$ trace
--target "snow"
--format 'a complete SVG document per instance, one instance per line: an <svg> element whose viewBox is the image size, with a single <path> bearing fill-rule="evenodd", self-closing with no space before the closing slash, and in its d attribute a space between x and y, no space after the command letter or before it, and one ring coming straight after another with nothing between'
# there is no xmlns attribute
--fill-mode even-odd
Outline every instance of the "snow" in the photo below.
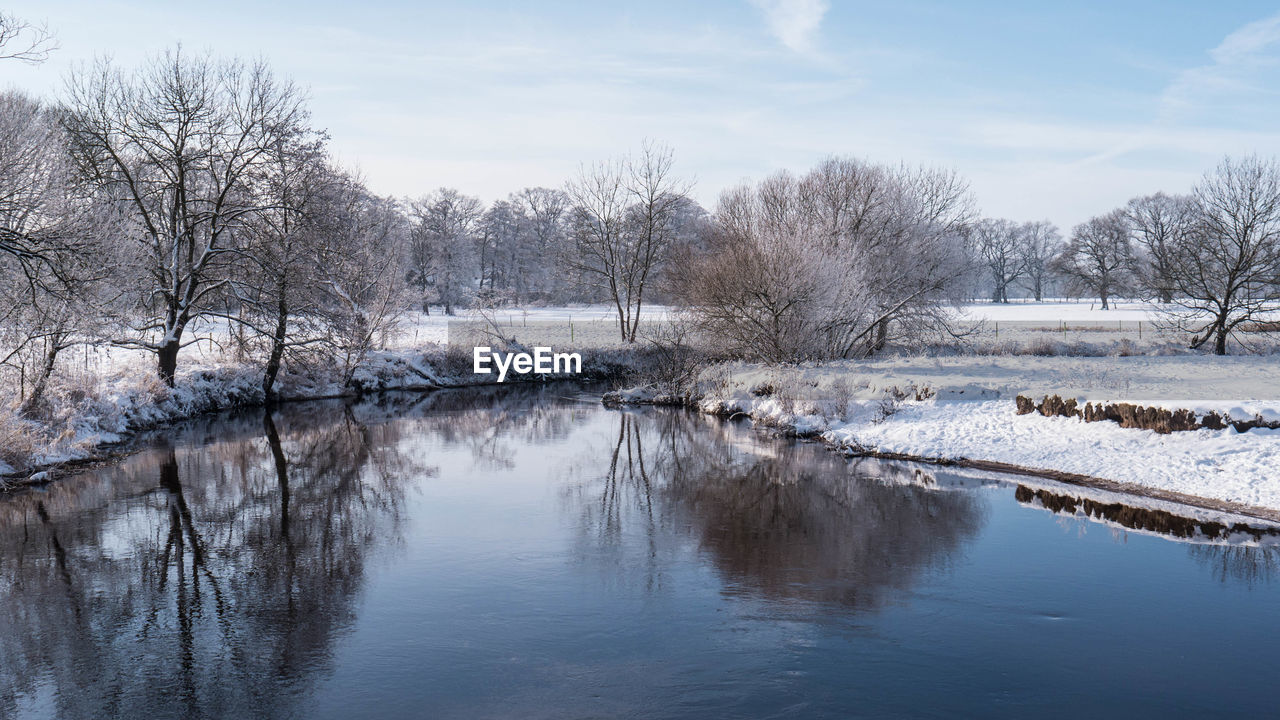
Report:
<svg viewBox="0 0 1280 720"><path fill-rule="evenodd" d="M1280 431L1262 428L1239 434L1235 429L1194 431L1161 435L1152 431L1124 429L1107 422L1085 423L1073 418L1047 418L1036 414L1017 416L1010 401L954 402L936 400L906 405L880 423L850 423L833 426L825 438L836 445L869 447L885 452L935 458L972 458L1073 473L1254 506L1280 509Z"/></svg>
<svg viewBox="0 0 1280 720"><path fill-rule="evenodd" d="M1060 511L1055 514L1109 526L1121 531L1170 539L1167 533L1136 528L1131 525L1123 525L1086 512L1082 501L1089 500L1102 505L1116 504L1163 512L1200 523L1220 523L1226 526L1243 525L1265 533L1229 532L1212 537L1198 534L1176 538L1179 542L1216 545L1280 546L1280 523L1220 510L1191 506L1157 498L1141 497L1099 488L1069 484L1055 480L1031 476L1019 476L1014 482L1006 475L989 471L958 467L944 467L865 457L852 460L858 474L888 483L920 486L935 491L968 491L978 488L1018 485L1077 500L1075 514ZM1053 513L1037 499L1027 504Z"/></svg>
<svg viewBox="0 0 1280 720"><path fill-rule="evenodd" d="M1143 401L1165 405L1177 401L1195 401L1198 405L1213 406L1250 401L1253 408L1271 407L1280 397L1280 358L1272 356L1187 356L1081 357L999 356L899 357L872 360L833 362L780 369L745 363L728 364L722 368L740 384L780 381L825 386L840 379L876 388L914 385L1006 397L1054 394L1086 401Z"/></svg>
<svg viewBox="0 0 1280 720"><path fill-rule="evenodd" d="M1114 325L1118 322L1151 322L1158 320L1163 306L1153 303L1124 299L1110 302L1108 309L1104 310L1096 299L1072 301L1057 299L1048 299L1042 302L1018 298L1009 303L974 303L963 306L957 315L960 319L972 321L1038 323L1054 326L1061 322L1078 325Z"/></svg>
<svg viewBox="0 0 1280 720"><path fill-rule="evenodd" d="M472 344L495 323L505 335L514 335L519 339L553 344L564 348L617 346L621 344L617 327L616 310L612 305L597 304L591 305L506 308L487 310L463 309L453 316L446 316L439 312L428 315L418 312L407 313L401 320L399 329L392 343L414 346L424 343L453 343ZM643 323L663 322L671 316L671 308L660 305L645 305L640 314ZM574 328L571 341L568 327L571 322Z"/></svg>
<svg viewBox="0 0 1280 720"><path fill-rule="evenodd" d="M938 459L967 459L999 462L1042 470L1067 472L1260 508L1280 509L1280 430L1200 430L1162 435L1149 430L1125 429L1111 422L1086 423L1078 419L1016 414L1014 396L1054 394L1097 402L1121 401L1228 413L1234 418L1280 418L1280 362L1269 356L1233 357L1192 356L1108 358L1004 357L906 358L782 368L736 363L704 371L700 407L707 412L744 413L759 423L806 435L819 435L833 446Z"/></svg>
<svg viewBox="0 0 1280 720"><path fill-rule="evenodd" d="M1102 310L1097 300L1073 301L1050 300L1042 302L1016 300L1010 303L977 303L964 306L958 316L962 320L1005 322L1035 322L1053 325L1063 322L1077 324L1151 321L1157 317L1158 306L1138 301L1119 301L1111 304L1110 309Z"/></svg>

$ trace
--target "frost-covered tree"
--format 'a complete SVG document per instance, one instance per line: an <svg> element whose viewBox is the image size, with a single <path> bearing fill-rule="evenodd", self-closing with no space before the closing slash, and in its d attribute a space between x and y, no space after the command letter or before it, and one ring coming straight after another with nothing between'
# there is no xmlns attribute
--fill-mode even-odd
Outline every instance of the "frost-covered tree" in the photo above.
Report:
<svg viewBox="0 0 1280 720"><path fill-rule="evenodd" d="M1042 301L1045 287L1054 276L1053 262L1062 249L1062 239L1056 226L1051 222L1044 220L1023 223L1018 229L1018 252L1023 270L1022 279L1036 301Z"/></svg>
<svg viewBox="0 0 1280 720"><path fill-rule="evenodd" d="M325 328L326 345L343 367L343 385L350 385L356 368L369 352L382 344L395 327L404 306L404 283L400 265L410 234L409 221L394 200L377 196L351 175L341 175L329 185L316 218L318 242L314 248L315 289L322 294L317 303Z"/></svg>
<svg viewBox="0 0 1280 720"><path fill-rule="evenodd" d="M21 93L0 93L0 365L15 368L16 374L29 381L22 411L28 414L38 406L61 353L73 345L100 338L112 292L108 282L117 266L112 250L113 214L75 183L69 158L66 134L61 130L59 114Z"/></svg>
<svg viewBox="0 0 1280 720"><path fill-rule="evenodd" d="M707 250L672 264L673 283L706 335L724 345L725 350L776 362L869 355L879 350L893 336L916 339L949 329L946 305L959 299L958 282L968 269L963 250L963 231L970 218L968 189L951 173L888 168L836 157L798 179L782 171L757 184L740 186L723 194L704 240Z"/></svg>
<svg viewBox="0 0 1280 720"><path fill-rule="evenodd" d="M688 186L674 176L674 155L670 147L646 142L637 155L620 160L608 161L583 170L565 188L571 204L571 249L565 258L578 273L603 292L615 309L621 339L625 342L635 342L645 297L678 237Z"/></svg>
<svg viewBox="0 0 1280 720"><path fill-rule="evenodd" d="M65 264L84 252L83 203L77 198L67 152L67 144L57 112L21 92L0 92L0 256L17 276L9 281L36 285L60 274Z"/></svg>
<svg viewBox="0 0 1280 720"><path fill-rule="evenodd" d="M321 333L318 325L326 296L316 279L325 271L315 266L320 248L330 239L325 236L337 204L334 200L346 180L340 172L330 166L323 135L300 127L268 150L268 159L253 175L252 186L263 206L245 220L248 242L243 249L242 260L232 278L233 298L241 311L229 319L250 330L256 342L250 343L265 356L262 385L264 396L269 401L275 397L275 383L289 351L316 343Z"/></svg>
<svg viewBox="0 0 1280 720"><path fill-rule="evenodd" d="M574 287L574 279L566 266L559 261L560 252L567 242L566 221L569 215L570 201L564 190L535 187L522 190L511 199L518 206L526 222L524 238L529 265L522 271L526 295L532 299L565 301Z"/></svg>
<svg viewBox="0 0 1280 720"><path fill-rule="evenodd" d="M1167 304L1173 301L1174 286L1173 275L1174 249L1185 241L1194 223L1194 204L1190 196L1157 193L1131 199L1124 209L1131 233L1136 244L1137 258L1134 269L1135 279L1142 290L1162 303Z"/></svg>
<svg viewBox="0 0 1280 720"><path fill-rule="evenodd" d="M245 238L245 223L262 206L247 182L257 168L269 161L269 150L305 118L301 93L290 83L277 79L262 61L250 64L203 55L193 56L180 49L166 52L132 73L123 73L105 60L72 76L68 90L72 144L83 179L95 183L132 220L131 240L143 250L136 284L138 309L142 317L132 343L156 352L160 379L172 386L185 330L192 322L219 308L218 296L226 292L236 251Z"/></svg>
<svg viewBox="0 0 1280 720"><path fill-rule="evenodd" d="M493 203L480 219L475 237L479 272L478 283L478 294L486 305L496 305L511 301L519 302L525 291L525 272L530 266L529 249L526 242L528 229L522 207L509 200L500 200Z"/></svg>
<svg viewBox="0 0 1280 720"><path fill-rule="evenodd" d="M1176 326L1192 334L1191 346L1198 348L1212 341L1215 354L1226 354L1229 338L1237 329L1273 309L1280 300L1280 167L1276 160L1250 156L1238 159L1227 158L1202 178L1192 191L1194 220L1186 237L1174 243L1168 267L1173 307L1168 314Z"/></svg>
<svg viewBox="0 0 1280 720"><path fill-rule="evenodd" d="M446 315L453 315L455 308L466 303L474 292L479 272L477 246L478 225L483 213L483 206L479 199L464 195L451 187L441 189L412 203L411 207L414 223L410 237L408 282L423 294L423 310L427 311L432 300L444 306Z"/></svg>
<svg viewBox="0 0 1280 720"><path fill-rule="evenodd" d="M975 224L972 231L972 241L974 249L985 265L992 285L992 302L1008 303L1008 287L1024 275L1025 267L1025 258L1022 251L1021 230L1018 224L1006 219L984 218Z"/></svg>
<svg viewBox="0 0 1280 720"><path fill-rule="evenodd" d="M1059 272L1099 298L1103 310L1109 309L1109 302L1112 295L1131 286L1132 248L1127 221L1123 211L1117 210L1105 215L1095 217L1075 227L1067 244L1056 260L1055 265Z"/></svg>

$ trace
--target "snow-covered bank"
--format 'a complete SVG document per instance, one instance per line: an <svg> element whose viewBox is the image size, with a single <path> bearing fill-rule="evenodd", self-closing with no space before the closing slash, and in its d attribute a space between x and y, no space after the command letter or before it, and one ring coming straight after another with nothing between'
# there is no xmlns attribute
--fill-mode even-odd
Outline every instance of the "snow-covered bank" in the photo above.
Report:
<svg viewBox="0 0 1280 720"><path fill-rule="evenodd" d="M238 363L226 361L218 363L194 363L179 372L173 389L156 379L153 363L115 367L110 374L85 384L82 377L55 380L35 417L19 417L14 408L0 409L0 487L28 479L45 480L49 470L110 456L115 446L136 433L207 412L265 405L260 364L250 362ZM276 383L277 400L283 402L354 396L392 390L425 390L493 384L495 375L473 374L470 355L438 345L373 352L354 369L350 382L344 384L340 367L311 368L305 373L283 373ZM539 382L562 379L599 380L624 376L645 364L644 352L634 350L599 349L583 351L582 374L511 376L506 382Z"/></svg>
<svg viewBox="0 0 1280 720"><path fill-rule="evenodd" d="M861 362L855 361L786 368L731 363L706 369L700 377L694 403L703 411L729 415L744 414L759 423L803 435L816 436L850 454L876 453L941 461L984 461L1040 471L1090 477L1159 492L1198 497L1237 507L1280 511L1280 430L1261 428L1248 431L1202 429L1168 435L1071 418L1018 415L1014 399L1018 393L1036 397L1048 394L1097 402L1126 401L1173 408L1216 409L1241 417L1254 414L1271 417L1280 411L1280 363L1273 357L1198 357L1063 358L993 357L914 358ZM647 402L646 392L629 392L610 399Z"/></svg>
<svg viewBox="0 0 1280 720"><path fill-rule="evenodd" d="M1095 486L1081 486L1039 476L1021 475L1012 480L1008 474L956 466L942 466L913 463L864 456L851 459L851 469L856 475L891 483L915 485L941 492L967 492L979 488L1008 488L1022 504L1086 522L1103 524L1128 533L1146 534L1193 544L1262 546L1280 546L1280 523L1272 519L1234 513L1228 510L1187 504L1151 496L1139 496Z"/></svg>

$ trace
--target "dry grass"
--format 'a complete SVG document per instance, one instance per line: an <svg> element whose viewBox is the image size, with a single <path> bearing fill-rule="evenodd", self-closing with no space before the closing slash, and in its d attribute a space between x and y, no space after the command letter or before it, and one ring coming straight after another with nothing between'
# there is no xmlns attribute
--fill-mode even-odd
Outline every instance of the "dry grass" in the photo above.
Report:
<svg viewBox="0 0 1280 720"><path fill-rule="evenodd" d="M36 425L18 417L12 408L0 409L0 466L6 465L12 468L22 468L30 466L36 456L48 444L43 434Z"/></svg>

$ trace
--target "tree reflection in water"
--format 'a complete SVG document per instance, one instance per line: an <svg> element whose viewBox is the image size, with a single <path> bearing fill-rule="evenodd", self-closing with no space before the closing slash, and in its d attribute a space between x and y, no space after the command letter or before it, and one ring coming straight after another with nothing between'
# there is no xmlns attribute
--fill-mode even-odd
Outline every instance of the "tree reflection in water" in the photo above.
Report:
<svg viewBox="0 0 1280 720"><path fill-rule="evenodd" d="M448 544L454 571L476 558L486 561L468 581L477 610L456 602L452 587L435 596L458 627L435 633L436 645L416 657L435 671L457 659L438 652L452 646L482 669L494 647L544 647L549 638L589 658L628 648L577 647L568 635L593 625L589 611L580 627L567 610L548 629L536 624L477 648L467 618L502 619L537 617L547 598L618 602L631 596L687 598L689 588L765 602L782 612L834 618L875 611L969 548L993 513L1015 511L1014 499L1074 513L1083 507L1093 519L1184 538L1237 529L996 483L1000 492L978 492L941 471L934 476L902 463L853 463L815 446L755 433L747 427L676 410L611 411L560 397L573 391L547 385L415 395L386 395L352 407L336 403L295 406L276 414L249 413L190 423L157 436L163 443L119 465L0 499L0 717L34 705L46 715L177 717L298 715L309 697L370 686L368 677L315 690L341 666L334 659L336 638L354 624L357 597L372 580L371 559L406 542L407 496L416 483L425 498L453 497L464 483L478 522L493 523L487 494L518 486L521 502L541 503L546 489L509 470L513 465L557 490L570 518L572 556L562 563L564 515L535 504L529 537L549 544L533 553L507 547L502 525L483 528L492 541L473 548L474 533L449 534L473 520L469 515L431 536ZM1192 554L1222 579L1267 580L1275 573L1275 549L1193 545ZM583 568L634 588L592 587L538 596L529 605L489 589L576 578ZM421 680L411 671L376 688L389 695L412 696ZM627 629L641 634L676 617L654 602L654 615ZM417 520L470 510L461 504L442 508L415 501ZM435 471L419 463L430 455L446 470L439 488L417 482ZM368 621L375 635L405 631L377 614ZM524 519L524 505L493 497L505 517ZM448 575L407 576L411 593Z"/></svg>
<svg viewBox="0 0 1280 720"><path fill-rule="evenodd" d="M837 603L861 610L877 609L894 591L907 588L922 571L944 565L963 543L977 535L984 519L984 506L974 493L940 493L919 486L888 483L857 477L852 466L837 455L789 441L753 435L714 418L696 417L677 411L617 412L617 433L607 448L592 450L608 454L603 477L582 476L571 495L581 511L582 543L597 543L613 548L608 561L661 567L651 557L664 549L672 524L695 539L722 576L728 592L762 597L770 600ZM623 558L623 537L643 533L650 549L650 558ZM660 584L663 578L650 576L650 585ZM584 556L595 550L583 547Z"/></svg>
<svg viewBox="0 0 1280 720"><path fill-rule="evenodd" d="M55 484L45 492L29 492L0 503L0 662L0 716L15 711L18 694L42 697L57 714L77 716L192 717L234 715L250 707L257 716L284 715L326 660L335 634L350 622L369 553L398 537L404 481L424 472L398 450L398 425L363 423L352 409L331 404L284 419L248 416L187 428L188 438L214 432L220 439L207 444L171 444L137 455L120 466Z"/></svg>
<svg viewBox="0 0 1280 720"><path fill-rule="evenodd" d="M1191 556L1224 584L1230 581L1240 582L1250 587L1272 582L1280 568L1280 548L1273 546L1209 545L1193 545L1190 549Z"/></svg>

